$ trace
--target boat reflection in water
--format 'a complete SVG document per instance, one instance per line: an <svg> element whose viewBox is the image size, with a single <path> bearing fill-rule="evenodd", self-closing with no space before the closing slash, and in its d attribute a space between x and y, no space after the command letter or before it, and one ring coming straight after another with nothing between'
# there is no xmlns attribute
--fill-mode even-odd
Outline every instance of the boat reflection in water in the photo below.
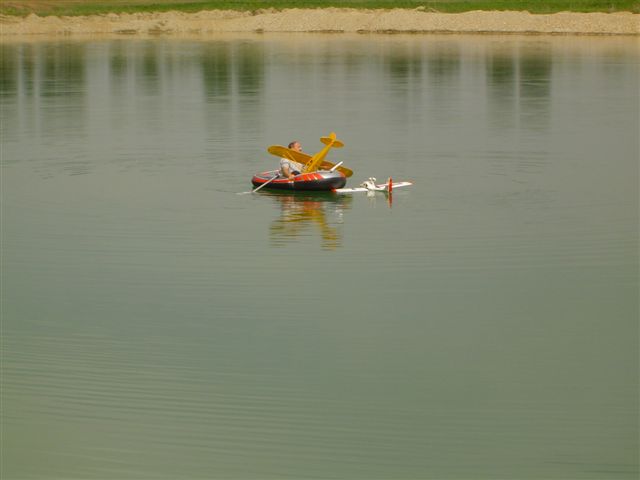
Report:
<svg viewBox="0 0 640 480"><path fill-rule="evenodd" d="M315 235L316 231L320 233L322 248L332 250L342 246L342 238L341 227L344 211L351 207L352 196L338 195L331 192L298 192L294 193L269 191L262 194L272 198L280 207L281 211L280 216L273 221L270 227L270 237L273 244L277 246L283 246L301 237Z"/></svg>

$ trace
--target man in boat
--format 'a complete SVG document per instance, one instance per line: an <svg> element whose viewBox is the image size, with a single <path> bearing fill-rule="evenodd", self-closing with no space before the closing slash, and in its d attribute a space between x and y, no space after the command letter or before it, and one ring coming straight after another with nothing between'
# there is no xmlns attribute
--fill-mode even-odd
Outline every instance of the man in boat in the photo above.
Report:
<svg viewBox="0 0 640 480"><path fill-rule="evenodd" d="M290 180L293 180L294 176L299 174L303 171L304 165L289 159L285 158L281 158L280 163L280 170L282 175ZM292 141L288 146L289 149L299 152L302 152L301 145L299 141Z"/></svg>

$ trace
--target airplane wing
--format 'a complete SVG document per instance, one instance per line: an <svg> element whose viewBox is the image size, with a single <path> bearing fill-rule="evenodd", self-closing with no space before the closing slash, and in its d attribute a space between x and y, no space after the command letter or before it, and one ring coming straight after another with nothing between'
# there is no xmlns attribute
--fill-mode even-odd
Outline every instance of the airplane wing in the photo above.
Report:
<svg viewBox="0 0 640 480"><path fill-rule="evenodd" d="M273 145L266 150L271 154L281 158L286 158L305 165L312 159L312 156L304 153L295 151L283 146ZM353 175L353 171L340 165L337 170L343 173L346 177L350 177ZM325 170L329 170L336 165L326 160L321 163L320 167Z"/></svg>
<svg viewBox="0 0 640 480"><path fill-rule="evenodd" d="M273 145L266 150L273 155L277 156L281 158L286 158L294 161L304 165L311 160L312 156L306 154L298 151L292 150L286 147L277 145Z"/></svg>

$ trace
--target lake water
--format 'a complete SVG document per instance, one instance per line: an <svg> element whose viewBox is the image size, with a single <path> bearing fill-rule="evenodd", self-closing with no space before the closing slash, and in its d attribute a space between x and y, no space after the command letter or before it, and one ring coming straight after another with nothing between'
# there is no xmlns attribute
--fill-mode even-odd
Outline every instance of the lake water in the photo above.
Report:
<svg viewBox="0 0 640 480"><path fill-rule="evenodd" d="M2 42L1 97L2 153L2 478L163 479L638 479L639 331L639 52L637 39L616 37L333 35L306 34L173 38L91 38ZM297 140L311 154L321 148L320 138L334 130L346 147L329 155L355 171L347 186L356 186L370 176L415 182L391 196L249 193L252 174L277 167L266 146Z"/></svg>

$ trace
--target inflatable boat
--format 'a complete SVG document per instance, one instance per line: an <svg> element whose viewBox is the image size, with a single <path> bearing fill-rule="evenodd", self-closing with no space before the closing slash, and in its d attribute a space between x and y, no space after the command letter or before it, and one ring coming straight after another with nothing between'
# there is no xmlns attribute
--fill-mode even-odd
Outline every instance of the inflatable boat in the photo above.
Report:
<svg viewBox="0 0 640 480"><path fill-rule="evenodd" d="M346 186L346 179L353 174L351 170L342 166L342 162L334 164L324 159L331 148L340 148L345 145L336 138L336 134L332 132L326 137L321 137L321 141L325 146L318 152L312 156L290 148L277 145L270 146L267 151L273 155L296 162L302 166L300 173L290 180L283 175L277 170L259 173L253 176L252 183L255 187L254 192L264 188L279 190L300 191L332 191Z"/></svg>
<svg viewBox="0 0 640 480"><path fill-rule="evenodd" d="M332 191L346 186L346 176L341 172L337 170L331 171L317 171L298 174L291 180L280 175L278 170L259 173L254 175L251 181L254 187L269 189L300 191Z"/></svg>

